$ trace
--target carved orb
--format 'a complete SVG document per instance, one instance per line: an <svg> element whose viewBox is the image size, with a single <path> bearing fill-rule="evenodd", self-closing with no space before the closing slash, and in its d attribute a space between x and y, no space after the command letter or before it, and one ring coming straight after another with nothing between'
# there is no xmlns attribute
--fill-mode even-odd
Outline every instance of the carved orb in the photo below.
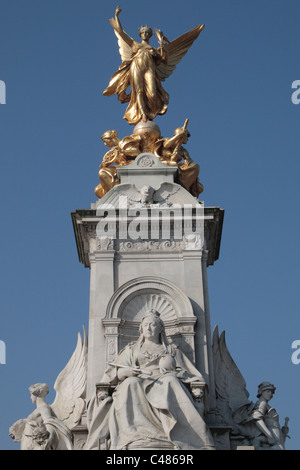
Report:
<svg viewBox="0 0 300 470"><path fill-rule="evenodd" d="M169 354L167 354L160 359L159 363L159 367L162 372L167 372L174 371L176 368L176 363L174 358Z"/></svg>

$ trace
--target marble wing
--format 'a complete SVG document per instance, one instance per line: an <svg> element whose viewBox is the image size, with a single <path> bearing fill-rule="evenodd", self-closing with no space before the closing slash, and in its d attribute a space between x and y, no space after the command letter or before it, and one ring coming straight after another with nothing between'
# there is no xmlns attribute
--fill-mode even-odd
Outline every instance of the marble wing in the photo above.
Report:
<svg viewBox="0 0 300 470"><path fill-rule="evenodd" d="M133 204L138 203L141 201L141 194L138 190L133 184L129 183L125 183L125 184L116 185L114 188L116 193L118 194L119 200L119 205L125 207L126 207Z"/></svg>
<svg viewBox="0 0 300 470"><path fill-rule="evenodd" d="M167 44L165 47L167 49L168 59L167 64L160 63L157 67L157 72L159 77L162 82L171 75L174 71L177 65L186 54L193 43L197 38L202 30L204 29L204 25L199 25Z"/></svg>
<svg viewBox="0 0 300 470"><path fill-rule="evenodd" d="M112 190L105 194L97 208L97 210L104 211L107 205L108 208L112 206L116 208L125 208L130 206L136 204L140 203L141 199L141 194L138 190L133 184L129 183L122 183L114 186Z"/></svg>
<svg viewBox="0 0 300 470"><path fill-rule="evenodd" d="M154 192L153 197L153 202L156 203L172 203L172 196L174 196L181 188L181 186L177 184L165 182L161 184L160 188Z"/></svg>
<svg viewBox="0 0 300 470"><path fill-rule="evenodd" d="M87 335L84 328L83 340L80 333L78 333L78 338L75 350L68 363L58 376L54 385L54 389L56 392L56 397L51 407L58 419L60 419L70 430L79 423L85 407L85 399L87 376Z"/></svg>
<svg viewBox="0 0 300 470"><path fill-rule="evenodd" d="M230 425L232 424L233 413L242 406L249 404L249 393L246 388L246 383L240 371L231 356L227 347L225 339L225 331L223 331L219 337L218 327L216 326L213 333L213 350L214 366L217 406L225 422Z"/></svg>

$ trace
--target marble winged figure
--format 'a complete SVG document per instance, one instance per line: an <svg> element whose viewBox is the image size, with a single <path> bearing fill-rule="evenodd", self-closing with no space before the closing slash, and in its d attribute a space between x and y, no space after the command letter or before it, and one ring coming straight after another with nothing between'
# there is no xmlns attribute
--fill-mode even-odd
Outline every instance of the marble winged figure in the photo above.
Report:
<svg viewBox="0 0 300 470"><path fill-rule="evenodd" d="M257 450L285 450L285 441L289 430L287 426L289 418L285 418L285 424L281 428L279 422L279 417L275 409L270 406L269 402L273 396L276 388L269 382L262 382L258 387L257 398L259 399L255 402L249 400L249 393L246 388L245 380L231 356L227 347L225 339L225 331L219 337L218 328L216 326L213 336L213 348L215 375L216 394L217 408L221 415L225 424L232 427L231 438L243 445L248 445L252 446Z"/></svg>
<svg viewBox="0 0 300 470"><path fill-rule="evenodd" d="M178 193L181 188L178 184L172 184L164 181L157 190L149 186L144 186L139 189L134 185L130 183L121 184L115 187L115 192L109 200L109 204L116 204L118 208L135 207L146 207L158 205L161 206L171 206L174 200L173 197Z"/></svg>
<svg viewBox="0 0 300 470"><path fill-rule="evenodd" d="M120 103L129 103L124 116L129 124L136 124L141 121L153 120L158 115L162 115L166 113L169 101L169 95L162 86L162 82L172 74L179 63L205 26L199 25L170 42L159 29L155 31L159 42L159 48L153 47L148 43L153 34L152 29L147 26L143 26L139 29L140 43L131 38L122 28L119 18L121 10L118 5L115 12L115 18L109 19L117 37L122 63L118 70L112 77L108 86L103 93L106 97L116 94ZM130 86L130 93L125 92Z"/></svg>
<svg viewBox="0 0 300 470"><path fill-rule="evenodd" d="M36 405L36 409L25 419L20 419L10 427L9 434L14 440L21 443L21 450L73 450L73 440L71 430L79 423L85 408L86 377L87 345L87 336L84 329L84 339L79 333L77 344L75 350L68 363L58 376L54 385L54 389L56 393L54 401L51 405L47 403L45 398L49 392L49 385L41 382L33 385L29 388L32 402Z"/></svg>

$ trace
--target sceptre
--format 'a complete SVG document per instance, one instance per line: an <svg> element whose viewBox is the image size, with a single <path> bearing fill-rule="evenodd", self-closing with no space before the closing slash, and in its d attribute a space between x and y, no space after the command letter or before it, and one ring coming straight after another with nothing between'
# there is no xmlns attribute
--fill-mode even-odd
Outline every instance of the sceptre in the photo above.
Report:
<svg viewBox="0 0 300 470"><path fill-rule="evenodd" d="M152 372L147 370L140 369L139 367L134 367L123 365L117 364L110 362L108 362L108 365L120 368L129 368L134 371L142 374L149 375L149 376L152 375Z"/></svg>

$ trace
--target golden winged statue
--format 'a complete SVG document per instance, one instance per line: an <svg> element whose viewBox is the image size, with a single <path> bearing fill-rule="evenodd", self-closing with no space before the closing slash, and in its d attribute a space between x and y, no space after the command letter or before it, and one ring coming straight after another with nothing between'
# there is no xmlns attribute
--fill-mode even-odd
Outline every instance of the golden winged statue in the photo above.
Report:
<svg viewBox="0 0 300 470"><path fill-rule="evenodd" d="M129 103L124 116L129 124L136 124L141 121L153 120L156 116L165 114L168 108L169 96L162 86L162 82L172 74L176 67L203 29L205 25L199 25L170 42L160 30L156 30L159 46L158 48L153 47L148 43L153 34L151 27L145 26L139 27L140 44L126 34L121 25L119 18L121 10L118 5L115 12L115 18L109 19L117 37L122 63L118 70L112 77L107 88L102 93L106 96L111 96L117 93L118 99L121 103ZM130 86L130 93L125 92Z"/></svg>

